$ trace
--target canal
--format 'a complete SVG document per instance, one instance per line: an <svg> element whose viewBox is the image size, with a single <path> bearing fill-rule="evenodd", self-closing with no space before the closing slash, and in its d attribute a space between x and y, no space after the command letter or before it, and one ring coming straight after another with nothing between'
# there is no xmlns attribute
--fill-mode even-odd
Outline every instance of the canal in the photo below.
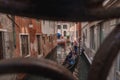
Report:
<svg viewBox="0 0 120 80"><path fill-rule="evenodd" d="M87 59L84 54L79 53L82 55L79 55L79 57L77 65L75 68L74 73L73 71L73 75L76 79L77 80L87 80L87 78L88 72L90 68L90 64L88 63ZM62 65L63 62L67 55L70 51L71 50L69 49L73 47L68 43L66 46L66 47L60 45L56 45L58 46L52 51L51 56L48 57L48 59L50 59L56 62L57 62L57 63Z"/></svg>
<svg viewBox="0 0 120 80"><path fill-rule="evenodd" d="M88 72L90 68L90 64L88 63L87 59L84 54L80 54L82 55L79 55L78 60L78 62L74 70L73 75L76 79L77 80L87 80ZM55 61L57 63L62 65L63 62L66 57L66 56L69 52L71 47L72 47L69 43L65 46L67 47L59 45L57 45L57 46L52 52L51 50L50 56L49 54L46 58L50 60ZM24 80L50 80L52 79L47 79L42 77L32 76L28 76L27 79Z"/></svg>
<svg viewBox="0 0 120 80"><path fill-rule="evenodd" d="M66 55L69 53L71 46L68 42L68 44L65 45L67 46L57 45L56 48L54 48L46 58L47 59L51 60L57 63L62 65L63 62L66 57ZM52 79L47 79L47 78L34 75L29 74L23 79L21 80L50 80Z"/></svg>
<svg viewBox="0 0 120 80"><path fill-rule="evenodd" d="M46 58L53 61L57 62L58 64L62 64L67 55L70 51L71 46L70 43L67 43L66 45L67 46L57 45L55 49L51 51L51 52Z"/></svg>
<svg viewBox="0 0 120 80"><path fill-rule="evenodd" d="M73 72L73 76L77 79L75 80L87 80L88 70L89 72L90 65L87 60L84 54L82 54L78 56L78 61L76 66ZM65 46L57 45L56 48L54 48L51 52L46 58L46 59L51 60L57 63L57 64L61 64L61 66L64 61L66 57L70 51L70 49L72 46L68 43L66 46L65 48ZM50 80L52 79L48 79L45 77L38 76L34 75L28 74L23 78L25 79L18 79L14 77L14 79L10 79L8 76L10 75L7 75L7 79L5 79L6 80ZM3 80L5 77L4 76L0 76L1 79ZM51 73L50 75L52 75Z"/></svg>

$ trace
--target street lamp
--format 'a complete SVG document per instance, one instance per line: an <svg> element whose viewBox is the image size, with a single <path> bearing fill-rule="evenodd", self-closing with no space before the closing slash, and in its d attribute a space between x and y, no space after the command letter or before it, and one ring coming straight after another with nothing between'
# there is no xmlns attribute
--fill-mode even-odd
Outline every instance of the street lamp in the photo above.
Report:
<svg viewBox="0 0 120 80"><path fill-rule="evenodd" d="M33 24L31 22L29 25L29 28L33 28Z"/></svg>

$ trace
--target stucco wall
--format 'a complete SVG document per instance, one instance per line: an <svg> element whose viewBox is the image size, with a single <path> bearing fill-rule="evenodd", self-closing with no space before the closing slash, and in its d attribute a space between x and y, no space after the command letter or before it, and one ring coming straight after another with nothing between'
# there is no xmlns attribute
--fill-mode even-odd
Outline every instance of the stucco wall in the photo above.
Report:
<svg viewBox="0 0 120 80"><path fill-rule="evenodd" d="M14 48L13 35L13 28L12 21L8 18L6 14L4 14L0 13L0 24L1 28L0 26L0 31L3 32L4 37L3 42L4 40L4 49L5 53L4 54L4 58L11 58L14 52ZM10 15L9 14L9 16L10 16Z"/></svg>
<svg viewBox="0 0 120 80"><path fill-rule="evenodd" d="M56 36L55 27L55 22L45 22L45 24L43 24L43 21L39 21L34 19L19 17L16 17L16 23L20 26L16 27L16 46L17 44L16 48L16 52L15 56L18 57L22 57L21 50L21 45L20 47L21 43L20 40L20 35L28 35L29 39L29 54L28 56L34 57L38 57L38 58L47 56L56 45L57 47L57 44L55 43L57 43L55 38L54 37ZM39 35L40 35L40 42L41 50L40 48L41 54L38 54L37 40L36 36ZM34 27L29 27L29 24L32 24L33 26ZM49 38L50 36L51 37L50 39L52 40L49 40ZM45 40L45 44L44 42ZM45 34L46 33L48 34Z"/></svg>

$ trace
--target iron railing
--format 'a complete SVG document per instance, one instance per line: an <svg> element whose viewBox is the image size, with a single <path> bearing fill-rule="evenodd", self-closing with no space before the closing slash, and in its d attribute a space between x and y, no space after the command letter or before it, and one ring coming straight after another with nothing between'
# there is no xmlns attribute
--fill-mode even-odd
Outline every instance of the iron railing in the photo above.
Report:
<svg viewBox="0 0 120 80"><path fill-rule="evenodd" d="M97 20L106 19L119 18L120 16L120 7L116 7L106 8L103 7L102 4L105 0L0 0L0 12L7 13L14 15L24 16L41 19L57 20L72 21L93 21ZM38 59L31 59L33 58L27 59L20 58L18 59L13 59L0 61L0 74L11 73L16 73L20 72L29 73L37 75L40 75L54 79L61 80L74 80L74 78L70 72L64 68L50 61L48 61L44 59L36 60ZM106 80L106 78L109 72L113 61L117 55L120 48L120 25L116 25L116 27L111 33L105 40L101 46L98 50L92 63L90 71L88 76L88 80ZM120 1L118 0L117 0L118 2Z"/></svg>

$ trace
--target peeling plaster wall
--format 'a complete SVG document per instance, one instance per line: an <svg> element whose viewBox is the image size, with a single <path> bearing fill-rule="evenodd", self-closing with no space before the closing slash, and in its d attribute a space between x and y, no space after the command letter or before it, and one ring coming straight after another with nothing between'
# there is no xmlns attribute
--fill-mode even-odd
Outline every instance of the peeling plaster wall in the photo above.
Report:
<svg viewBox="0 0 120 80"><path fill-rule="evenodd" d="M20 26L18 27L16 27L16 35L17 33L16 38L16 45L17 43L16 50L16 55L14 56L19 57L21 56L21 49L20 44L21 46L20 41L20 34L27 34L29 37L29 50L30 48L29 56L34 57L42 56L44 57L48 55L51 51L51 50L57 46L57 42L55 41L57 41L55 35L56 37L56 32L54 32L55 28L55 22L50 22L51 28L50 28L51 30L50 31L52 32L48 32L49 34L50 35L41 33L43 32L42 30L44 29L41 28L45 26L42 25L42 21L40 21L33 19L20 17L16 17L15 19L16 23ZM36 35L40 35L41 37L40 44L41 42L41 55L38 55L38 51L37 48L38 50L37 44L37 40ZM52 37L53 40L49 41L49 36ZM31 24L34 26L30 28L29 25L29 24ZM50 30L45 28L44 31L44 33L45 32L48 30ZM45 39L45 44L43 38L43 36Z"/></svg>
<svg viewBox="0 0 120 80"><path fill-rule="evenodd" d="M28 34L29 38L29 56L33 57L37 57L38 54L37 49L37 44L36 46L37 42L36 39L36 35L40 34L39 35L41 34L41 26L40 22L34 19L19 17L18 17L16 15L15 19L16 23L20 26L18 27L16 27L16 35L17 33L16 38L16 46L17 44L16 49L16 55L14 56L19 57L21 56L21 51L20 44L21 46L20 41L20 34L24 35L27 34ZM32 28L28 26L31 24L34 26Z"/></svg>
<svg viewBox="0 0 120 80"><path fill-rule="evenodd" d="M12 21L8 18L6 14L4 14L0 13L0 24L1 28L0 26L0 32L3 32L4 37L3 42L4 40L4 49L5 53L4 54L4 58L11 58L14 52L13 38L13 30Z"/></svg>

